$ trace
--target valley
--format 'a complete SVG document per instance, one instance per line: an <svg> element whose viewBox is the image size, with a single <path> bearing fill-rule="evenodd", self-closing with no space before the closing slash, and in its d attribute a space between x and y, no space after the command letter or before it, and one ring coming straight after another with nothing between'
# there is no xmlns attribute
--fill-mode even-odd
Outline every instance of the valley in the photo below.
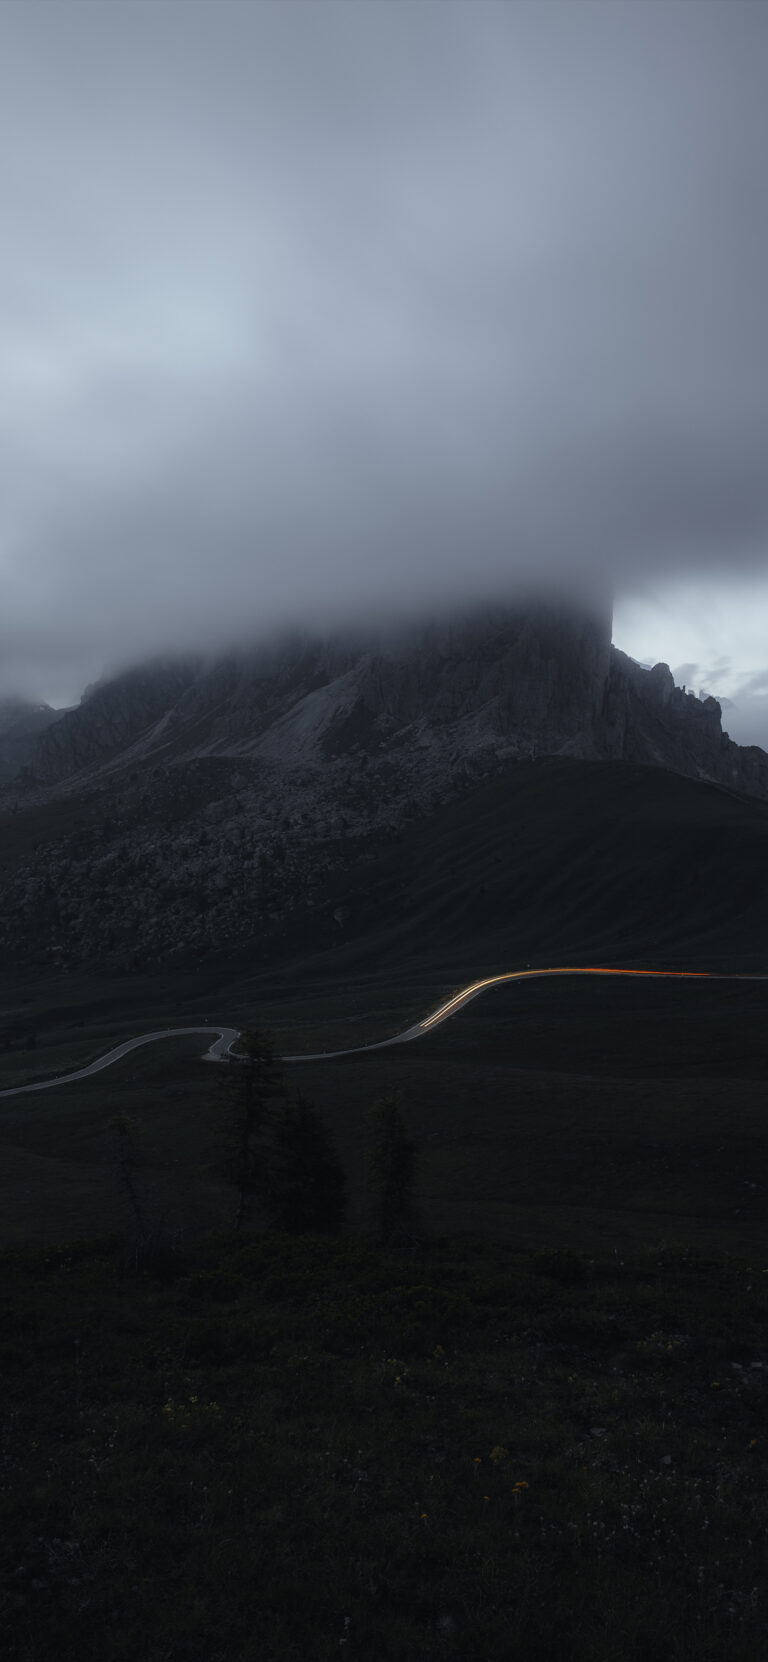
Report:
<svg viewBox="0 0 768 1662"><path fill-rule="evenodd" d="M242 865L222 892L238 928L202 957L194 946L131 968L87 964L72 942L67 966L50 960L46 919L34 913L0 975L0 1091L86 1067L135 1036L167 1027L268 1027L282 1056L346 1050L387 1041L425 1019L471 980L563 964L745 976L766 973L768 806L718 787L647 767L551 758L518 762L388 835L338 843L332 867L321 842L311 892L287 834L285 910L267 917L254 905ZM703 981L537 976L526 983L491 989L417 1044L303 1065L290 1081L318 1104L341 1145L361 1228L365 1214L359 1129L372 1102L385 1090L401 1089L424 1143L429 1225L529 1240L652 1236L671 1230L728 1250L727 1243L761 1238L760 1188L735 1193L748 1174L721 1188L710 1150L725 1133L762 1170L768 982ZM216 1143L216 1082L194 1038L183 1036L126 1056L118 1066L50 1092L1 1099L0 1125L7 1175L2 1216L6 1239L105 1228L114 1203L103 1127L117 1113L139 1114L148 1182L187 1233L226 1223L228 1204ZM0 820L0 857L11 883L36 842L39 861L71 835L100 837L100 812L87 797L65 795ZM650 1121L664 1123L687 1173L679 1197L661 1165L644 1172L641 1204L607 1205L602 1158L629 1182ZM516 1155L542 1115L558 1148L559 1202L539 1156L527 1163L525 1200L513 1201ZM94 886L76 941L99 929L105 899ZM604 1150L594 1167L583 1160L589 1137ZM478 1171L474 1132L482 1125L485 1151ZM129 904L130 886L112 893Z"/></svg>

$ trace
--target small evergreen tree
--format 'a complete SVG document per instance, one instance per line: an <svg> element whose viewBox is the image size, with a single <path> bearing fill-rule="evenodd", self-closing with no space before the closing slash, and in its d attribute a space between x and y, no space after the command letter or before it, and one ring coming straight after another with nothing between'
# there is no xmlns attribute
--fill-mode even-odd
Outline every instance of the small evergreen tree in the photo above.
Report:
<svg viewBox="0 0 768 1662"><path fill-rule="evenodd" d="M271 1115L255 1152L260 1165L254 1178L269 1226L292 1234L308 1233L339 1234L346 1211L345 1176L322 1119L312 1104L299 1094L298 1099L287 1101Z"/></svg>
<svg viewBox="0 0 768 1662"><path fill-rule="evenodd" d="M234 1227L239 1230L247 1221L249 1202L259 1189L259 1159L257 1144L264 1131L271 1099L283 1094L282 1078L276 1065L274 1041L269 1033L249 1028L242 1036L244 1058L233 1060L227 1071L225 1085L229 1101L227 1118L230 1147L228 1170L237 1190L238 1199Z"/></svg>
<svg viewBox="0 0 768 1662"><path fill-rule="evenodd" d="M418 1146L411 1138L404 1115L402 1094L397 1092L381 1098L375 1103L370 1115L372 1141L369 1153L369 1184L375 1196L376 1233L380 1243L385 1246L399 1233L406 1230L413 1221L413 1191L418 1152Z"/></svg>

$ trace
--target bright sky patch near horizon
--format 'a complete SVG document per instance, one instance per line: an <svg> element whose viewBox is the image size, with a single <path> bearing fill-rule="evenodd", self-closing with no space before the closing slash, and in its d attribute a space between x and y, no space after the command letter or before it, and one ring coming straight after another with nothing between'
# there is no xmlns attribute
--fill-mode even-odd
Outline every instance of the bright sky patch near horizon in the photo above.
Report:
<svg viewBox="0 0 768 1662"><path fill-rule="evenodd" d="M723 724L737 739L768 744L768 327L768 8L742 0L626 4L619 0L370 0L363 6L339 0L152 0L26 2L0 7L0 208L4 230L0 309L0 688L69 703L105 668L152 652L217 643L270 629L501 595L538 576L586 595L597 585L615 594L615 642L641 659L668 661L679 680L733 700Z"/></svg>
<svg viewBox="0 0 768 1662"><path fill-rule="evenodd" d="M715 579L674 581L652 592L623 596L614 606L613 643L641 663L667 662L678 685L699 696L713 695L722 702L722 729L740 744L756 744L768 750L768 581L735 581L729 585Z"/></svg>

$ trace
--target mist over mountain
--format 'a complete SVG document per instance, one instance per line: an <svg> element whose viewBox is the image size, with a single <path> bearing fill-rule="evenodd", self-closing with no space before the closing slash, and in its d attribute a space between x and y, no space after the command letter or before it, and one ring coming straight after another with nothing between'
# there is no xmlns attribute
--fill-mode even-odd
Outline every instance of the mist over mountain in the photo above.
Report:
<svg viewBox="0 0 768 1662"><path fill-rule="evenodd" d="M331 769L337 761L418 758L420 772L449 772L461 758L489 768L521 756L566 754L587 759L617 759L659 766L758 796L768 795L768 762L763 751L734 744L722 729L720 703L677 688L667 665L645 668L611 646L611 607L542 602L513 606L491 606L396 628L294 634L216 657L189 656L137 666L87 689L79 706L55 721L51 711L27 760L24 785L81 789L149 764L176 766L206 757L240 757L289 775L297 768Z"/></svg>
<svg viewBox="0 0 768 1662"><path fill-rule="evenodd" d="M654 645L654 630L619 642L634 656L697 660L703 686L736 698L768 740L763 698L766 589L768 383L766 379L768 9L749 0L669 0L657 5L494 3L417 4L201 0L95 5L86 0L0 7L0 132L13 165L2 182L4 258L0 279L1 426L4 460L0 687L63 704L107 667L164 652L221 651L251 627L331 630L358 612L468 604L540 576L583 590L592 577L611 586L623 604L688 580L694 596L674 599L677 623L701 606L707 615L683 646ZM707 626L735 593L736 620L725 643ZM733 658L733 682L713 683L709 664L724 652Z"/></svg>
<svg viewBox="0 0 768 1662"><path fill-rule="evenodd" d="M312 910L333 871L350 870L374 848L462 797L472 812L473 792L539 758L658 769L768 800L768 755L756 747L739 747L722 730L720 705L677 688L666 664L645 669L611 645L611 606L556 605L550 600L514 607L493 606L393 629L294 635L215 658L187 657L141 665L89 688L78 708L46 722L16 780L1 793L8 838L16 851L0 880L0 945L21 957L38 951L52 965L91 961L129 969L182 952L202 956L231 942L263 938L300 908Z"/></svg>

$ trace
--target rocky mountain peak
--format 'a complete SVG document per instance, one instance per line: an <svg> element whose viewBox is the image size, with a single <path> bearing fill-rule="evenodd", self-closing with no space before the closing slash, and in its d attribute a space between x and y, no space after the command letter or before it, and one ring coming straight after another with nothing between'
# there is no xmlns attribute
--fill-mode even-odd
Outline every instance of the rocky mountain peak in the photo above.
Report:
<svg viewBox="0 0 768 1662"><path fill-rule="evenodd" d="M80 705L42 734L28 765L39 786L70 789L151 765L179 765L204 758L241 757L287 775L300 768L326 769L349 758L409 760L437 776L471 759L487 768L535 754L628 760L661 767L768 797L768 758L755 747L738 747L722 731L720 705L678 689L666 663L646 669L612 647L610 606L538 603L477 608L464 614L378 630L342 631L330 636L292 635L208 660L189 658L142 665L88 689Z"/></svg>
<svg viewBox="0 0 768 1662"><path fill-rule="evenodd" d="M401 835L406 827L525 761L554 757L651 765L768 799L768 755L735 745L722 730L720 706L677 688L667 665L643 668L612 647L609 610L542 606L485 608L467 616L354 635L285 638L212 659L145 665L92 688L81 704L39 736L26 777L4 794L7 809L40 808L57 833L22 855L0 880L0 948L60 966L89 962L129 970L185 952L197 955L280 928L294 909L319 906L330 875ZM333 910L328 927L343 930L346 921ZM69 812L60 798L77 797Z"/></svg>

